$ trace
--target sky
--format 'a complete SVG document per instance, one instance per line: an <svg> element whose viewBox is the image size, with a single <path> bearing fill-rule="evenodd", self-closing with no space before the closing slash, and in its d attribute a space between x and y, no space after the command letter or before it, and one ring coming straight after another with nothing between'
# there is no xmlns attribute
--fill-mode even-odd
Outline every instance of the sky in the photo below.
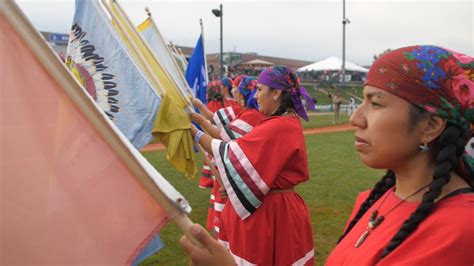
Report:
<svg viewBox="0 0 474 266"><path fill-rule="evenodd" d="M223 3L223 28L224 52L255 52L262 55L312 61L317 61L332 56L342 57L342 40L343 0L281 1L265 1L261 0L249 1L161 1L121 0L120 3L134 23L138 24L146 18L144 8L149 7L155 21L165 39L179 45L194 47L201 30L199 19L203 20L206 53L218 53L220 49L220 20L212 14L211 10L219 8L219 4ZM362 65L371 65L374 55L382 52L388 48L393 49L414 44L428 44L437 45L474 56L474 0L441 0L436 1L418 0L400 0L396 1L382 0L346 0L346 17L350 22L346 27L346 60ZM74 0L17 0L19 5L38 30L60 33L68 33L74 16Z"/></svg>

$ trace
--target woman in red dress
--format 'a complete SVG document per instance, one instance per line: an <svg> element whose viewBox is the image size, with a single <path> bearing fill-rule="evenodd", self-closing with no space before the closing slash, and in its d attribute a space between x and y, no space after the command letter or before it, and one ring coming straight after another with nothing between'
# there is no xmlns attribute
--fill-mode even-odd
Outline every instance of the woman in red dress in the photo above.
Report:
<svg viewBox="0 0 474 266"><path fill-rule="evenodd" d="M259 106L259 111L267 117L244 136L229 142L211 137L193 128L192 133L200 144L214 156L220 175L228 196L221 218L219 241L228 248L239 265L289 265L293 264L304 265L314 265L314 255L312 229L308 209L302 198L294 190L295 186L309 179L307 156L300 118L308 118L301 101L300 87L296 75L288 67L276 66L265 70L259 75L256 96Z"/></svg>

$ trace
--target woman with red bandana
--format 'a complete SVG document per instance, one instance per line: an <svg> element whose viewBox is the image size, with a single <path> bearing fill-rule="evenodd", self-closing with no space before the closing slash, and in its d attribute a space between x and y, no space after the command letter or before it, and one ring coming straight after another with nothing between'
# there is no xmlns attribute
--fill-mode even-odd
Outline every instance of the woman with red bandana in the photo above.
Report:
<svg viewBox="0 0 474 266"><path fill-rule="evenodd" d="M211 117L213 116L214 112L222 108L231 107L235 109L239 109L240 107L237 101L233 98L231 93L232 87L232 80L228 78L224 78L219 81L214 81L210 82L208 86L208 90L207 94L208 98L207 108L202 108L203 115ZM211 170L209 166L204 164L202 168L200 180L199 185L200 188L212 188L213 184L213 179Z"/></svg>
<svg viewBox="0 0 474 266"><path fill-rule="evenodd" d="M211 122L199 114L192 114L192 119L197 123L208 133L214 138L221 139L225 141L229 141L234 140L243 136L249 132L264 119L264 115L258 111L258 107L253 96L256 91L256 79L249 76L242 77L237 89L233 90L233 94L241 108L237 109L233 106L220 109L213 114L213 121L216 126L212 125ZM207 228L213 231L217 237L220 230L220 214L223 208L227 198L224 188L221 187L218 181L214 178L213 186L210 201L210 205L208 213ZM197 99L193 99L193 104L202 113L206 113L205 106Z"/></svg>
<svg viewBox="0 0 474 266"><path fill-rule="evenodd" d="M473 135L474 111L474 58L434 46L412 46L395 50L379 58L371 67L364 89L364 101L351 117L351 123L356 126L355 147L364 163L371 168L387 169L386 175L369 191L361 193L357 199L353 212L336 247L328 258L327 265L474 265L474 228L472 224L474 217L474 185L473 158L464 153L466 143ZM227 253L200 230L201 226L193 225L192 232L206 248L196 248L184 236L180 242L196 264L217 265L232 264L230 257Z"/></svg>
<svg viewBox="0 0 474 266"><path fill-rule="evenodd" d="M375 62L371 68L364 89L364 101L351 117L351 123L357 127L355 147L364 163L369 167L388 170L386 175L369 191L361 193L356 201L355 208L339 242L327 261L327 265L375 264L380 265L473 265L474 257L471 250L474 245L474 228L472 224L474 213L473 175L471 167L472 157L463 156L465 145L472 135L472 124L474 120L474 86L472 73L474 64L473 58L434 46L413 46L399 49L385 55Z"/></svg>

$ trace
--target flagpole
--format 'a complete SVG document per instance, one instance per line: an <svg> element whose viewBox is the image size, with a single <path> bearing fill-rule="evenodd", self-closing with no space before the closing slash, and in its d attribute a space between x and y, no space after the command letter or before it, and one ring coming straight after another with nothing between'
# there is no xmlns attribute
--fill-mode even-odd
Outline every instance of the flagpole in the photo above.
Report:
<svg viewBox="0 0 474 266"><path fill-rule="evenodd" d="M180 86L178 86L176 82L168 72L166 68L164 68L162 64L157 59L152 50L149 46L148 44L130 21L129 17L118 2L117 0L110 0L112 3L117 9L121 14L125 20L125 23L127 23L134 33L144 45L145 47L148 51L154 58L157 63L174 84L182 98L188 106L192 106L192 105L188 97L192 97L192 95L185 95L188 94L184 92Z"/></svg>
<svg viewBox="0 0 474 266"><path fill-rule="evenodd" d="M182 61L181 57L174 48L174 46L172 42L170 41L167 45L171 52L173 56L173 58L177 65L178 62L177 61L179 59L179 60L183 65L184 67L184 64ZM180 57L179 58L177 59L176 57Z"/></svg>
<svg viewBox="0 0 474 266"><path fill-rule="evenodd" d="M145 10L149 19L151 23L151 26L156 32L163 44L165 45L168 52L176 68L179 70L179 67L177 63L174 59L169 47L168 46L164 40L164 39L155 23L151 13L148 7L146 7ZM187 82L184 75L185 74L180 71L178 71L180 76L184 82L185 86L186 91L187 89L188 94L192 95L192 91L187 83Z"/></svg>
<svg viewBox="0 0 474 266"><path fill-rule="evenodd" d="M208 70L207 59L205 52L206 48L205 50L204 32L202 18L200 18L201 34L203 48L204 60L205 70L206 84L210 83L209 82Z"/></svg>
<svg viewBox="0 0 474 266"><path fill-rule="evenodd" d="M134 153L140 154L128 143L123 135L121 137L118 130L104 113L87 93L82 85L77 81L37 30L35 30L33 26L22 12L15 2L11 1L0 1L0 13L10 22L12 26L22 39L29 47L40 64L50 73L52 77L63 89L80 111L91 123L94 127L122 161L130 170L133 174L177 225L184 234L196 244L201 246L191 234L191 228L193 223L185 213L184 205L188 207L184 198L177 198L174 203L160 188L147 170Z"/></svg>
<svg viewBox="0 0 474 266"><path fill-rule="evenodd" d="M177 48L178 53L181 57L182 58L182 62L184 63L186 67L188 66L188 62L184 54L185 53L183 53L181 48Z"/></svg>
<svg viewBox="0 0 474 266"><path fill-rule="evenodd" d="M183 64L185 67L186 68L187 68L187 64L188 65L185 59L183 59L183 57L182 53L179 52L174 44L170 41L170 49L178 56L180 60Z"/></svg>

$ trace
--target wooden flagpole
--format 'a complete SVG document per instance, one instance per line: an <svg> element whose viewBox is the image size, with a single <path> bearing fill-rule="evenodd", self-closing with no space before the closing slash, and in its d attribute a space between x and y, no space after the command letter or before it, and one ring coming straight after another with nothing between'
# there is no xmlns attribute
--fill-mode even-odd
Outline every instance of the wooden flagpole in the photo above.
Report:
<svg viewBox="0 0 474 266"><path fill-rule="evenodd" d="M205 69L206 84L210 83L209 82L208 70L207 59L205 51L205 43L204 30L203 25L202 18L200 18L201 34L203 49Z"/></svg>

